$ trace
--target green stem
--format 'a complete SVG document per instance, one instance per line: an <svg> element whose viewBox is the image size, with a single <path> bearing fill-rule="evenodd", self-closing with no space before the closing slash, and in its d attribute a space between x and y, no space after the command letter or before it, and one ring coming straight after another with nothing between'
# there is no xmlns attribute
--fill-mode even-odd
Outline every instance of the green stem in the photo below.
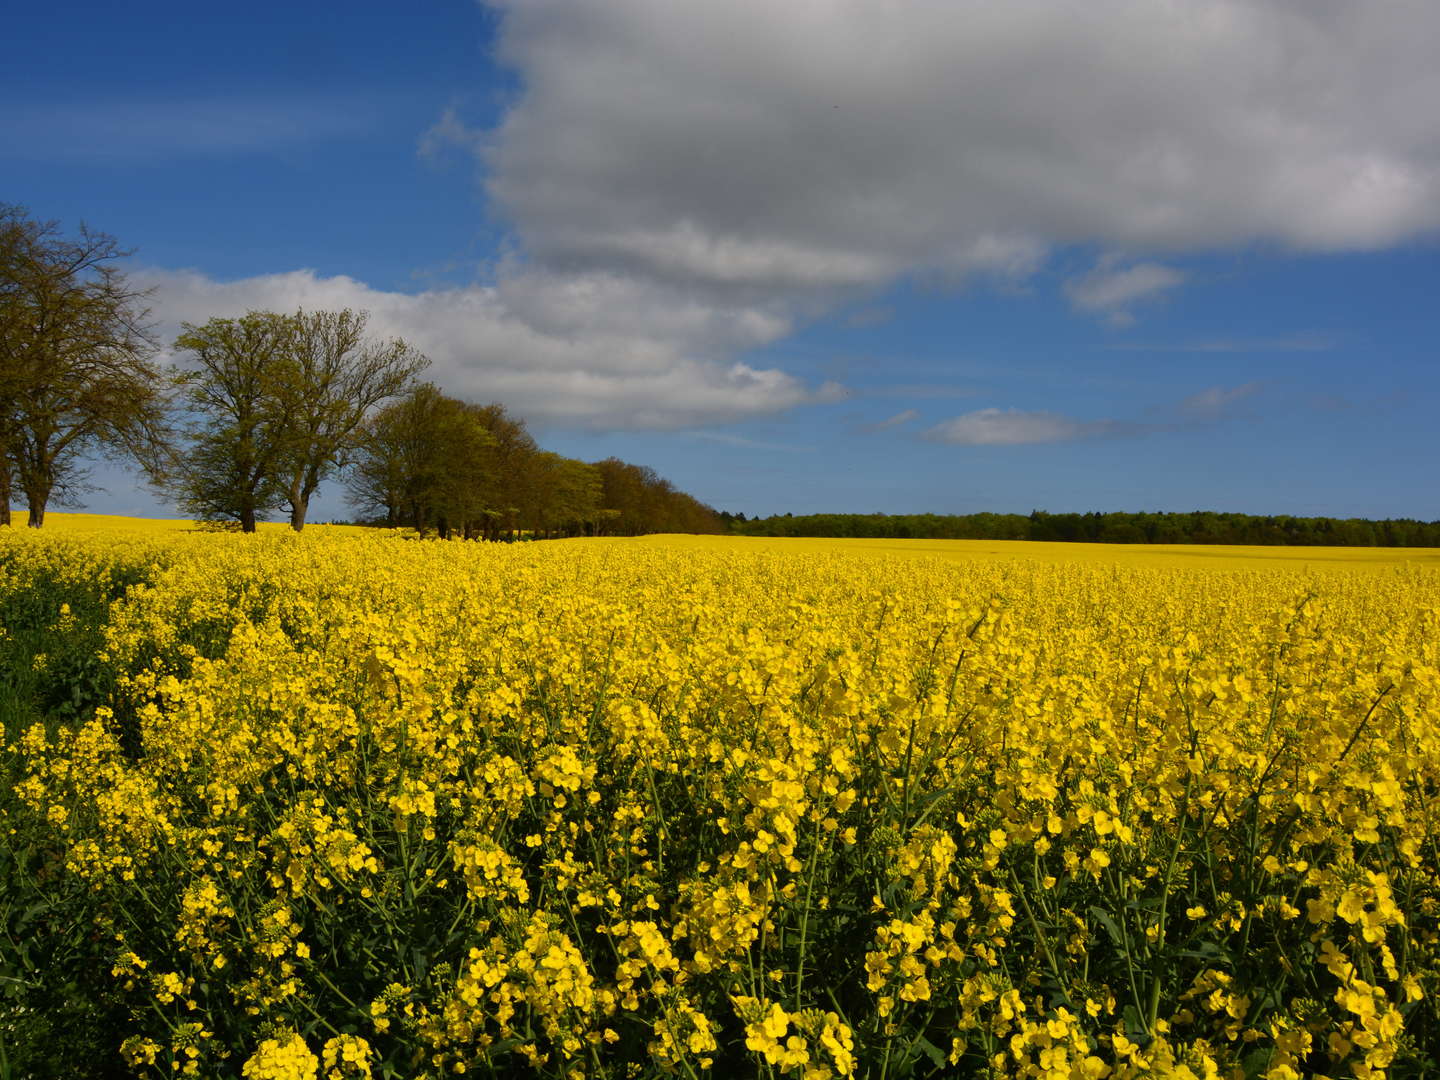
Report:
<svg viewBox="0 0 1440 1080"><path fill-rule="evenodd" d="M807 871L807 882L804 906L802 910L799 931L795 994L795 1006L797 1010L803 1007L803 987L807 946L807 932L819 853L821 845L820 841L822 830L821 822L817 819Z"/></svg>

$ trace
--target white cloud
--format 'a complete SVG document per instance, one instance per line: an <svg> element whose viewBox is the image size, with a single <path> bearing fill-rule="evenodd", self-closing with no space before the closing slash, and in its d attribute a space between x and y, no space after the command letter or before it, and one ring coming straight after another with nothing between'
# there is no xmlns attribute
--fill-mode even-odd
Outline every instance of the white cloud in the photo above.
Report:
<svg viewBox="0 0 1440 1080"><path fill-rule="evenodd" d="M985 408L967 413L936 425L925 432L925 437L931 440L958 445L1013 445L1066 442L1098 437L1138 433L1139 426L1114 420L1084 421L1047 411L1025 411L1014 409Z"/></svg>
<svg viewBox="0 0 1440 1080"><path fill-rule="evenodd" d="M1133 322L1132 307L1138 302L1151 299L1183 282L1185 274L1156 262L1143 262L1125 266L1113 255L1102 258L1092 270L1065 283L1065 292L1071 303L1077 309L1104 315L1114 325L1128 325Z"/></svg>
<svg viewBox="0 0 1440 1080"><path fill-rule="evenodd" d="M867 304L877 290L909 276L952 286L978 276L1023 283L1055 249L1077 244L1117 252L1066 286L1073 305L1116 321L1181 283L1183 254L1263 241L1304 250L1372 249L1429 234L1440 225L1440 68L1432 62L1440 9L1432 0L1121 0L992 2L953 0L678 3L674 0L492 0L501 15L498 56L515 71L518 89L497 127L480 133L452 107L419 140L423 156L457 147L477 157L491 211L517 244L491 284L402 295L300 270L221 284L198 274L154 272L160 313L172 323L260 307L366 307L379 330L408 337L434 358L433 378L468 398L499 398L536 421L595 427L690 427L845 398L843 386L810 386L784 371L735 361L789 334L797 323L838 305ZM376 110L319 98L288 109L210 102L27 113L0 121L0 132L50 125L79 149L111 128L101 151L229 150L361 133L376 122ZM931 437L957 442L1053 441L1135 430L1117 423L994 409L969 413L931 429Z"/></svg>
<svg viewBox="0 0 1440 1080"><path fill-rule="evenodd" d="M1282 0L1126 0L991 2L984 0L911 0L902 6L858 0L731 0L722 4L621 0L577 6L567 0L496 0L502 12L499 56L517 72L522 90L481 154L490 204L514 223L528 256L551 268L604 268L643 280L686 283L711 295L784 303L797 312L916 273L953 281L978 273L1024 277L1057 246L1079 244L1162 257L1260 241L1312 251L1381 247L1426 234L1440 225L1440 80L1432 45L1440 34L1440 7L1429 0L1390 0L1376 4ZM1131 303L1177 285L1179 272L1159 262L1139 262L1075 284L1076 304L1124 321Z"/></svg>
<svg viewBox="0 0 1440 1080"><path fill-rule="evenodd" d="M162 338L172 341L180 324L255 311L352 307L370 311L372 333L405 338L432 359L427 377L449 391L476 401L500 400L519 415L538 423L600 429L673 428L723 422L779 412L802 404L835 400L845 391L831 382L814 387L778 369L757 368L729 357L788 333L789 323L766 309L708 306L695 296L598 273L553 276L510 268L494 284L408 294L376 290L345 276L322 278L307 270L220 282L199 273L152 270L133 275L137 284L155 287L153 302Z"/></svg>

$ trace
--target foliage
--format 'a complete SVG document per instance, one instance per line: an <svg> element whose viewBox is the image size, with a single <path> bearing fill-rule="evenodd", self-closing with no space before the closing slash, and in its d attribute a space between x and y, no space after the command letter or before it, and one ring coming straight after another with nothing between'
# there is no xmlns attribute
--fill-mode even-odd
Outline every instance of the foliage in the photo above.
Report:
<svg viewBox="0 0 1440 1080"><path fill-rule="evenodd" d="M58 223L35 221L21 208L0 203L0 504L7 524L12 485L24 493L29 507L29 525L41 527L49 502L73 496L84 483L79 461L85 452L102 449L139 464L152 474L160 468L168 436L163 376L152 360L154 346L146 327L145 293L131 287L114 264L127 255L114 238L82 225L75 237L62 236Z"/></svg>
<svg viewBox="0 0 1440 1080"><path fill-rule="evenodd" d="M5 859L37 868L0 883L7 915L43 903L67 945L36 962L13 932L0 945L30 1004L5 997L0 1028L13 1050L37 1001L96 970L107 974L77 1032L95 1061L123 1060L135 1075L274 1076L570 1075L1017 1076L1421 1076L1439 1065L1440 860L1437 856L1437 576L1433 571L1217 572L693 550L606 540L523 546L407 543L391 536L0 537L0 603L11 635L95 618L114 683L105 705L65 722L6 724L0 802ZM75 594L100 566L125 585L83 601ZM137 726L136 754L120 743L124 716Z"/></svg>
<svg viewBox="0 0 1440 1080"><path fill-rule="evenodd" d="M364 337L369 314L346 309L339 311L299 312L289 319L291 333L288 354L291 376L280 384L289 429L282 457L281 478L293 530L303 529L309 502L321 483L347 462L354 450L360 426L378 405L401 394L429 361L399 338L375 342Z"/></svg>
<svg viewBox="0 0 1440 1080"><path fill-rule="evenodd" d="M426 383L416 387L372 417L362 430L349 483L352 502L364 512L384 512L386 525L407 524L422 535L433 526L445 537L453 526L468 535L481 521L498 512L489 500L496 479L491 453L495 441L480 411Z"/></svg>
<svg viewBox="0 0 1440 1080"><path fill-rule="evenodd" d="M735 533L757 536L1022 540L1138 544L1205 544L1440 547L1440 522L1263 516L1202 511L1190 513L1051 513L1036 511L1030 515L982 513L969 515L814 514L794 516L787 514L746 520L744 515L722 515Z"/></svg>
<svg viewBox="0 0 1440 1080"><path fill-rule="evenodd" d="M192 357L192 367L180 376L192 417L189 442L176 465L172 486L186 511L205 521L236 521L246 533L281 506L288 506L292 529L303 529L310 499L323 481L351 458L365 420L378 404L401 393L427 361L402 341L373 342L365 339L366 313L348 310L287 314L254 311L237 318L213 318L202 326L185 324L175 346Z"/></svg>
<svg viewBox="0 0 1440 1080"><path fill-rule="evenodd" d="M602 534L631 536L647 533L681 533L702 534L723 532L724 528L720 515L688 494L678 491L666 480L649 467L629 464L612 457L596 463L603 485L602 505L612 511L612 517L601 529Z"/></svg>
<svg viewBox="0 0 1440 1080"><path fill-rule="evenodd" d="M454 532L467 538L501 539L523 534L538 538L654 532L720 532L720 521L714 511L674 488L650 469L610 459L593 465L540 449L522 422L496 403L481 407L451 397L424 383L374 415L363 428L348 486L352 503L364 516L391 527L406 524L423 535L432 527L443 538Z"/></svg>

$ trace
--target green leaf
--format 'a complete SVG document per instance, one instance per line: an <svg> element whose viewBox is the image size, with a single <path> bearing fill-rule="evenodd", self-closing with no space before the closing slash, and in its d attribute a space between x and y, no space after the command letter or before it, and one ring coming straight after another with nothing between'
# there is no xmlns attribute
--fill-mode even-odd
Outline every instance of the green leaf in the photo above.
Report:
<svg viewBox="0 0 1440 1080"><path fill-rule="evenodd" d="M1113 944L1119 949L1124 949L1125 938L1115 920L1107 911L1092 905L1088 910L1089 915L1104 927L1111 939Z"/></svg>
<svg viewBox="0 0 1440 1080"><path fill-rule="evenodd" d="M947 1055L937 1046L922 1034L915 1042L918 1047L937 1069L943 1069L947 1064Z"/></svg>

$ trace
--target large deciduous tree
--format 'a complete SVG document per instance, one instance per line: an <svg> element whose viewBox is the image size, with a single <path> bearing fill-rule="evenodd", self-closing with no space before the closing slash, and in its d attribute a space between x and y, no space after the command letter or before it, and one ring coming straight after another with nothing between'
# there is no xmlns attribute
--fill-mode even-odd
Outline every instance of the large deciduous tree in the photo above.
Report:
<svg viewBox="0 0 1440 1080"><path fill-rule="evenodd" d="M175 346L194 358L183 378L192 415L189 447L177 471L179 500L188 511L205 520L238 521L244 531L254 531L257 522L283 506L288 508L292 529L303 529L311 499L321 483L347 462L361 436L362 424L378 405L401 393L428 361L398 338L376 342L365 337L366 313L347 310L286 314L253 311L239 318L216 318L201 326L185 325Z"/></svg>
<svg viewBox="0 0 1440 1080"><path fill-rule="evenodd" d="M87 453L106 452L136 463L155 475L162 467L166 443L167 383L154 361L155 345L147 325L146 292L133 288L114 263L128 255L113 237L82 225L75 237L64 236L57 223L36 221L21 207L0 204L0 433L0 497L7 509L12 482L27 499L29 526L42 527L49 502L73 495L83 482L82 460Z"/></svg>
<svg viewBox="0 0 1440 1080"><path fill-rule="evenodd" d="M180 375L186 404L195 418L189 426L189 444L173 472L175 492L183 509L200 520L237 522L248 533L280 506L284 497L279 478L289 418L284 409L295 396L283 388L289 327L287 317L267 312L252 312L238 318L213 318L203 325L184 324L174 347L190 355L193 364Z"/></svg>
<svg viewBox="0 0 1440 1080"><path fill-rule="evenodd" d="M280 385L288 429L282 456L280 480L289 509L291 528L300 532L305 522L309 502L319 485L347 461L362 422L379 404L400 394L429 361L399 338L375 342L364 337L369 314L346 309L339 311L299 312L289 320L288 370Z"/></svg>

